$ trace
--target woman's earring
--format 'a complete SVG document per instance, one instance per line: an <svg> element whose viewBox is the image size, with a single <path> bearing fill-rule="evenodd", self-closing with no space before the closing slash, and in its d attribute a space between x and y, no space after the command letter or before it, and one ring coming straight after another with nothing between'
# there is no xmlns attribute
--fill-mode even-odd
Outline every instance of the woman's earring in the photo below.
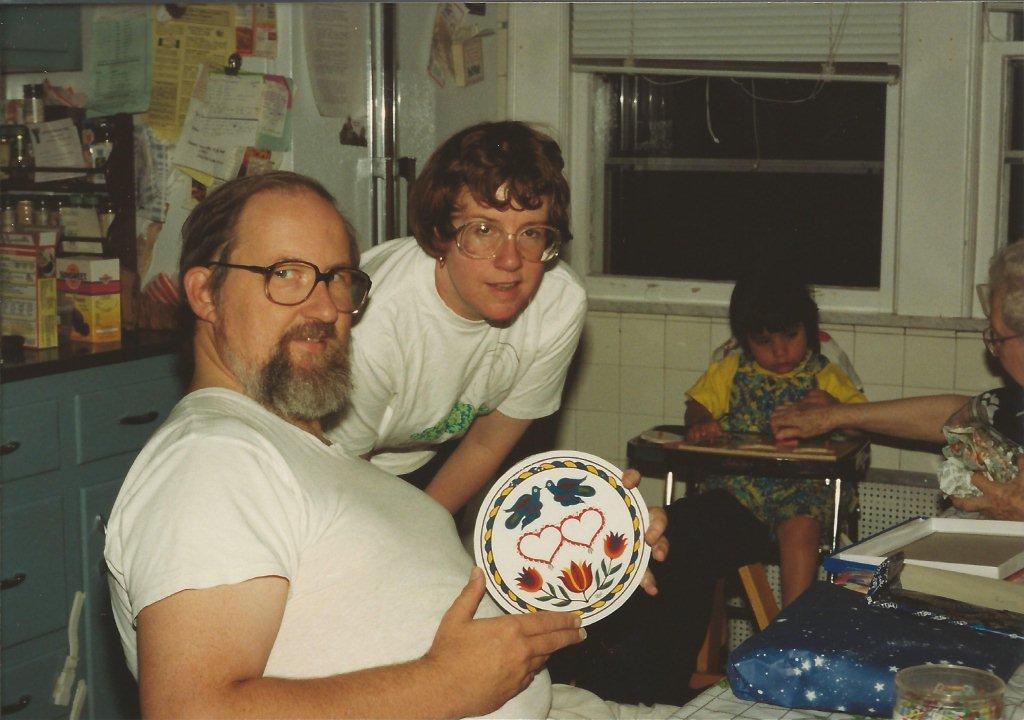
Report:
<svg viewBox="0 0 1024 720"><path fill-rule="evenodd" d="M443 269L446 263L446 256L442 256L438 258L439 266Z"/></svg>

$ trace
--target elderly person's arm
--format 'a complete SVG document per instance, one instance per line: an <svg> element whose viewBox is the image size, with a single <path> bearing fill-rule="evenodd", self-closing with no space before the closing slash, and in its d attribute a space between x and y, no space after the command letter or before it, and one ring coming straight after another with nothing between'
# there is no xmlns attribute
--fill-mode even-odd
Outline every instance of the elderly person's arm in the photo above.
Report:
<svg viewBox="0 0 1024 720"><path fill-rule="evenodd" d="M969 401L969 396L949 394L854 404L838 404L826 405L799 403L782 406L772 415L771 426L776 438L782 440L815 436L838 429L849 429L906 439L939 442L944 442L942 429L947 419Z"/></svg>
<svg viewBox="0 0 1024 720"><path fill-rule="evenodd" d="M953 504L962 510L983 513L995 519L1024 521L1024 459L1022 459L1020 472L1012 481L1005 483L996 483L983 473L979 472L974 474L972 481L982 494L976 497L961 497L953 498Z"/></svg>
<svg viewBox="0 0 1024 720"><path fill-rule="evenodd" d="M326 718L460 717L490 712L527 687L550 653L585 637L574 614L546 612L481 619L472 617L484 593L483 574L475 568L468 584L443 617L430 650L416 661L314 679L293 679L262 677L283 616L290 583L279 577L261 577L237 584L179 592L144 608L138 615L139 688L142 713L146 717Z"/></svg>

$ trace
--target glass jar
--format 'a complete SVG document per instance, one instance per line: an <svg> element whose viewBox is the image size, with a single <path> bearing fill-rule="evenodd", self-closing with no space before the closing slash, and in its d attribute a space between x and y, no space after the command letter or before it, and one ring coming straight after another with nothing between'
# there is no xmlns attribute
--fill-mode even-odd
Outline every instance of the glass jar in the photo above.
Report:
<svg viewBox="0 0 1024 720"><path fill-rule="evenodd" d="M969 667L950 665L919 665L901 669L895 676L896 700L893 712L893 720L962 720L969 717L975 720L999 720L1003 713L1005 685L1001 679L990 672Z"/></svg>
<svg viewBox="0 0 1024 720"><path fill-rule="evenodd" d="M4 232L10 232L16 230L17 225L16 220L16 208L14 199L4 198L0 207L0 229Z"/></svg>
<svg viewBox="0 0 1024 720"><path fill-rule="evenodd" d="M44 122L45 117L44 92L44 84L25 84L23 87L23 122L31 124Z"/></svg>
<svg viewBox="0 0 1024 720"><path fill-rule="evenodd" d="M34 225L40 227L49 227L51 223L51 208L50 201L45 199L40 199L36 204L34 211L33 220Z"/></svg>
<svg viewBox="0 0 1024 720"><path fill-rule="evenodd" d="M35 207L33 200L26 198L22 198L17 201L16 205L15 222L17 227L22 228L29 227L34 223Z"/></svg>
<svg viewBox="0 0 1024 720"><path fill-rule="evenodd" d="M14 169L23 168L28 168L31 164L31 158L29 150L27 127L21 125L8 126L5 136L9 147L8 153L9 157L9 166Z"/></svg>
<svg viewBox="0 0 1024 720"><path fill-rule="evenodd" d="M108 199L102 202L99 207L99 220L102 237L108 238L110 228L116 217L116 209L112 200Z"/></svg>

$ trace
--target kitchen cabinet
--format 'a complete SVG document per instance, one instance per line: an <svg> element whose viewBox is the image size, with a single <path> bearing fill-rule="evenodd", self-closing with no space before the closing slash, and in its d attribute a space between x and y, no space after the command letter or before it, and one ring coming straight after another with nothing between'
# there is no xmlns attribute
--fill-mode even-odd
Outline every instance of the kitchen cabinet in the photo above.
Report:
<svg viewBox="0 0 1024 720"><path fill-rule="evenodd" d="M126 666L110 608L103 551L105 524L123 479L142 445L165 419L184 389L168 346L133 353L101 353L50 364L49 370L5 366L0 393L0 500L2 504L2 544L0 548L0 598L2 605L2 716L32 718L138 718L137 687ZM67 685L64 703L54 702L56 684ZM77 647L78 662L65 662Z"/></svg>

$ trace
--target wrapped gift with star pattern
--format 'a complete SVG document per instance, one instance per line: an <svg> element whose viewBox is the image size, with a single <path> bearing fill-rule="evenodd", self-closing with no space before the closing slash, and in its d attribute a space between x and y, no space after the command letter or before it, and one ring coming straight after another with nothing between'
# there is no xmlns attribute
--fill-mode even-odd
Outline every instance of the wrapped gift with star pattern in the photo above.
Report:
<svg viewBox="0 0 1024 720"><path fill-rule="evenodd" d="M897 671L905 667L930 663L962 665L988 670L1007 681L1024 661L1024 640L993 634L869 605L864 595L828 583L818 582L791 604L763 631L745 641L730 654L727 671L733 693L739 698L794 708L825 710L890 718L895 698L894 678Z"/></svg>

